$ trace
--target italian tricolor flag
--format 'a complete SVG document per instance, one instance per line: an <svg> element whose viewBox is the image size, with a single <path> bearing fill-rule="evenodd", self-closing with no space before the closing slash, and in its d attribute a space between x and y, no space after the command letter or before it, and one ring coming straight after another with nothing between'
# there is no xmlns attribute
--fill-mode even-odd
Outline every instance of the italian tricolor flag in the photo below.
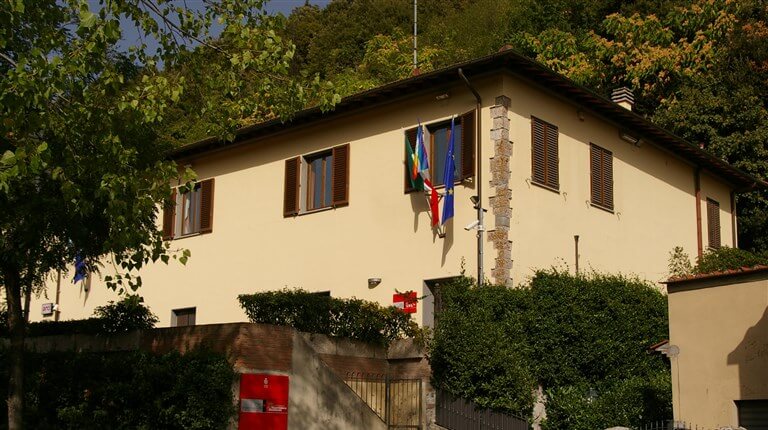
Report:
<svg viewBox="0 0 768 430"><path fill-rule="evenodd" d="M409 177L413 188L419 191L423 191L429 194L429 199L431 214L431 224L433 227L439 224L438 197L438 193L432 185L429 176L429 167L428 156L424 145L423 138L422 128L419 122L417 130L415 149L415 153L406 133L406 148Z"/></svg>

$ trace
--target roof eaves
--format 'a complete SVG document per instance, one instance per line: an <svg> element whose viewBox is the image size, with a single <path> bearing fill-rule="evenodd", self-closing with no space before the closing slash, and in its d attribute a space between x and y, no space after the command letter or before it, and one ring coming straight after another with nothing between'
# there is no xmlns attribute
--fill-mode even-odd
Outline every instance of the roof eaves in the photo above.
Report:
<svg viewBox="0 0 768 430"><path fill-rule="evenodd" d="M457 69L462 68L466 73L476 71L488 72L489 69L504 68L514 74L556 91L572 101L620 124L626 124L627 129L639 133L660 146L682 157L692 163L715 173L732 183L740 192L758 188L768 188L768 183L756 178L718 158L684 139L652 123L647 119L614 103L590 89L580 85L539 63L511 50L505 50L488 56L466 61L441 69L397 81L346 97L328 112L316 107L301 110L288 121L276 119L243 127L235 132L235 138L231 143L214 138L208 138L174 149L168 156L172 159L182 159L220 148L234 146L256 136L264 136L292 126L338 115L369 105L381 102L388 95L432 86L438 83L445 84L453 80L459 80Z"/></svg>

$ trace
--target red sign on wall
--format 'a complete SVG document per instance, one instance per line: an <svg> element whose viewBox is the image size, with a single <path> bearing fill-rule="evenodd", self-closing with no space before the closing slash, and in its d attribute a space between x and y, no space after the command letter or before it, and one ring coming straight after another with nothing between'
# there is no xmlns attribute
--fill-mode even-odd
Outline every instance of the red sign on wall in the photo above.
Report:
<svg viewBox="0 0 768 430"><path fill-rule="evenodd" d="M393 305L398 308L402 310L406 313L417 313L417 297L416 292L411 291L413 292L397 293L393 295Z"/></svg>
<svg viewBox="0 0 768 430"><path fill-rule="evenodd" d="M287 430L288 419L289 377L284 375L260 374L242 374L240 381L240 406L238 430Z"/></svg>

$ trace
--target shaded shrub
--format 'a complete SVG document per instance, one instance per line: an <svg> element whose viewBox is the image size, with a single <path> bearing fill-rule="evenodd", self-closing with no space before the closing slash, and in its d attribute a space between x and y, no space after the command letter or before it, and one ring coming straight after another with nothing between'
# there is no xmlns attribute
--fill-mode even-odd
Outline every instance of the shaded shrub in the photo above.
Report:
<svg viewBox="0 0 768 430"><path fill-rule="evenodd" d="M523 416L529 416L533 403L533 390L536 384L533 369L530 365L532 350L526 331L525 315L530 304L528 291L488 285L476 288L472 279L462 277L449 284L442 286L440 291L442 306L429 348L429 356L435 386L461 397L473 400L483 407L510 412Z"/></svg>
<svg viewBox="0 0 768 430"><path fill-rule="evenodd" d="M223 355L200 351L180 355L175 352L163 355L155 355L143 352L97 353L67 353L27 354L26 359L26 401L24 413L25 428L35 429L225 429L228 422L235 412L232 396L232 386L236 374ZM0 427L7 426L6 408L2 408ZM2 384L7 390L7 366L3 366Z"/></svg>
<svg viewBox="0 0 768 430"><path fill-rule="evenodd" d="M602 429L617 426L637 428L643 423L665 420L672 416L672 397L670 376L668 372L657 372L649 377L643 376L629 376L623 380L602 382L598 388L585 384L557 387L546 391L547 400L546 404L547 418L542 424L543 430L585 430Z"/></svg>
<svg viewBox="0 0 768 430"><path fill-rule="evenodd" d="M653 286L635 279L610 275L575 276L558 272L537 272L528 289L533 306L527 317L537 379L545 387L566 386L584 383L591 384L606 380L621 381L629 375L645 375L658 371L666 371L667 367L662 358L647 355L647 347L668 337L668 322L666 297Z"/></svg>
<svg viewBox="0 0 768 430"><path fill-rule="evenodd" d="M129 295L117 302L111 301L106 305L97 307L94 312L94 317L78 320L30 322L27 326L27 336L43 336L73 334L112 334L153 328L159 320L143 302L143 298L137 295ZM7 318L0 327L0 335L8 336ZM4 315L0 313L0 319Z"/></svg>
<svg viewBox="0 0 768 430"><path fill-rule="evenodd" d="M110 334L137 330L152 329L159 320L144 303L143 297L136 295L129 295L117 302L110 301L108 305L100 306L95 309L94 315L102 321L102 332Z"/></svg>
<svg viewBox="0 0 768 430"><path fill-rule="evenodd" d="M668 336L666 298L653 286L641 281L620 276L604 275L575 276L555 271L539 271L525 288L512 289L491 285L475 286L473 279L462 278L441 287L442 307L429 351L435 385L486 407L531 417L534 389L540 383L547 394L547 429L605 428L617 425L636 425L646 420L668 418L671 406L671 389L668 366L661 356L647 354L647 347Z"/></svg>
<svg viewBox="0 0 768 430"><path fill-rule="evenodd" d="M409 315L394 307L384 307L376 303L357 299L341 299L312 293L299 289L284 289L277 291L273 291L237 296L240 304L251 322L276 325L291 326L300 331L317 333L338 337L344 337L379 344L386 344L398 338L416 336L419 332L418 326Z"/></svg>

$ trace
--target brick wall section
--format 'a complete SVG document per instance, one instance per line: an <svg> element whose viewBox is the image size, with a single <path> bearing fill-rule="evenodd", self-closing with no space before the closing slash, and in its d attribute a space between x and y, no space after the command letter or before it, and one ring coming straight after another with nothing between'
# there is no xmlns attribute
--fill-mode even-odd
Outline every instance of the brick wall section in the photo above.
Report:
<svg viewBox="0 0 768 430"><path fill-rule="evenodd" d="M293 342L295 330L289 327L244 323L235 324L219 324L183 327L165 328L146 331L142 337L140 349L157 353L163 353L175 350L182 353L201 347L225 354L236 369L258 369L290 372Z"/></svg>
<svg viewBox="0 0 768 430"><path fill-rule="evenodd" d="M495 194L490 197L491 211L495 218L495 229L488 232L488 240L492 243L496 253L495 264L491 271L491 275L495 284L511 286L513 281L510 276L512 264L511 253L511 242L509 237L511 214L511 191L509 184L511 175L510 168L510 161L512 154L512 143L509 139L509 131L510 123L508 112L511 100L505 96L498 96L495 101L495 105L491 109L492 122L491 137L494 147L494 154L490 161L491 175L490 186Z"/></svg>

